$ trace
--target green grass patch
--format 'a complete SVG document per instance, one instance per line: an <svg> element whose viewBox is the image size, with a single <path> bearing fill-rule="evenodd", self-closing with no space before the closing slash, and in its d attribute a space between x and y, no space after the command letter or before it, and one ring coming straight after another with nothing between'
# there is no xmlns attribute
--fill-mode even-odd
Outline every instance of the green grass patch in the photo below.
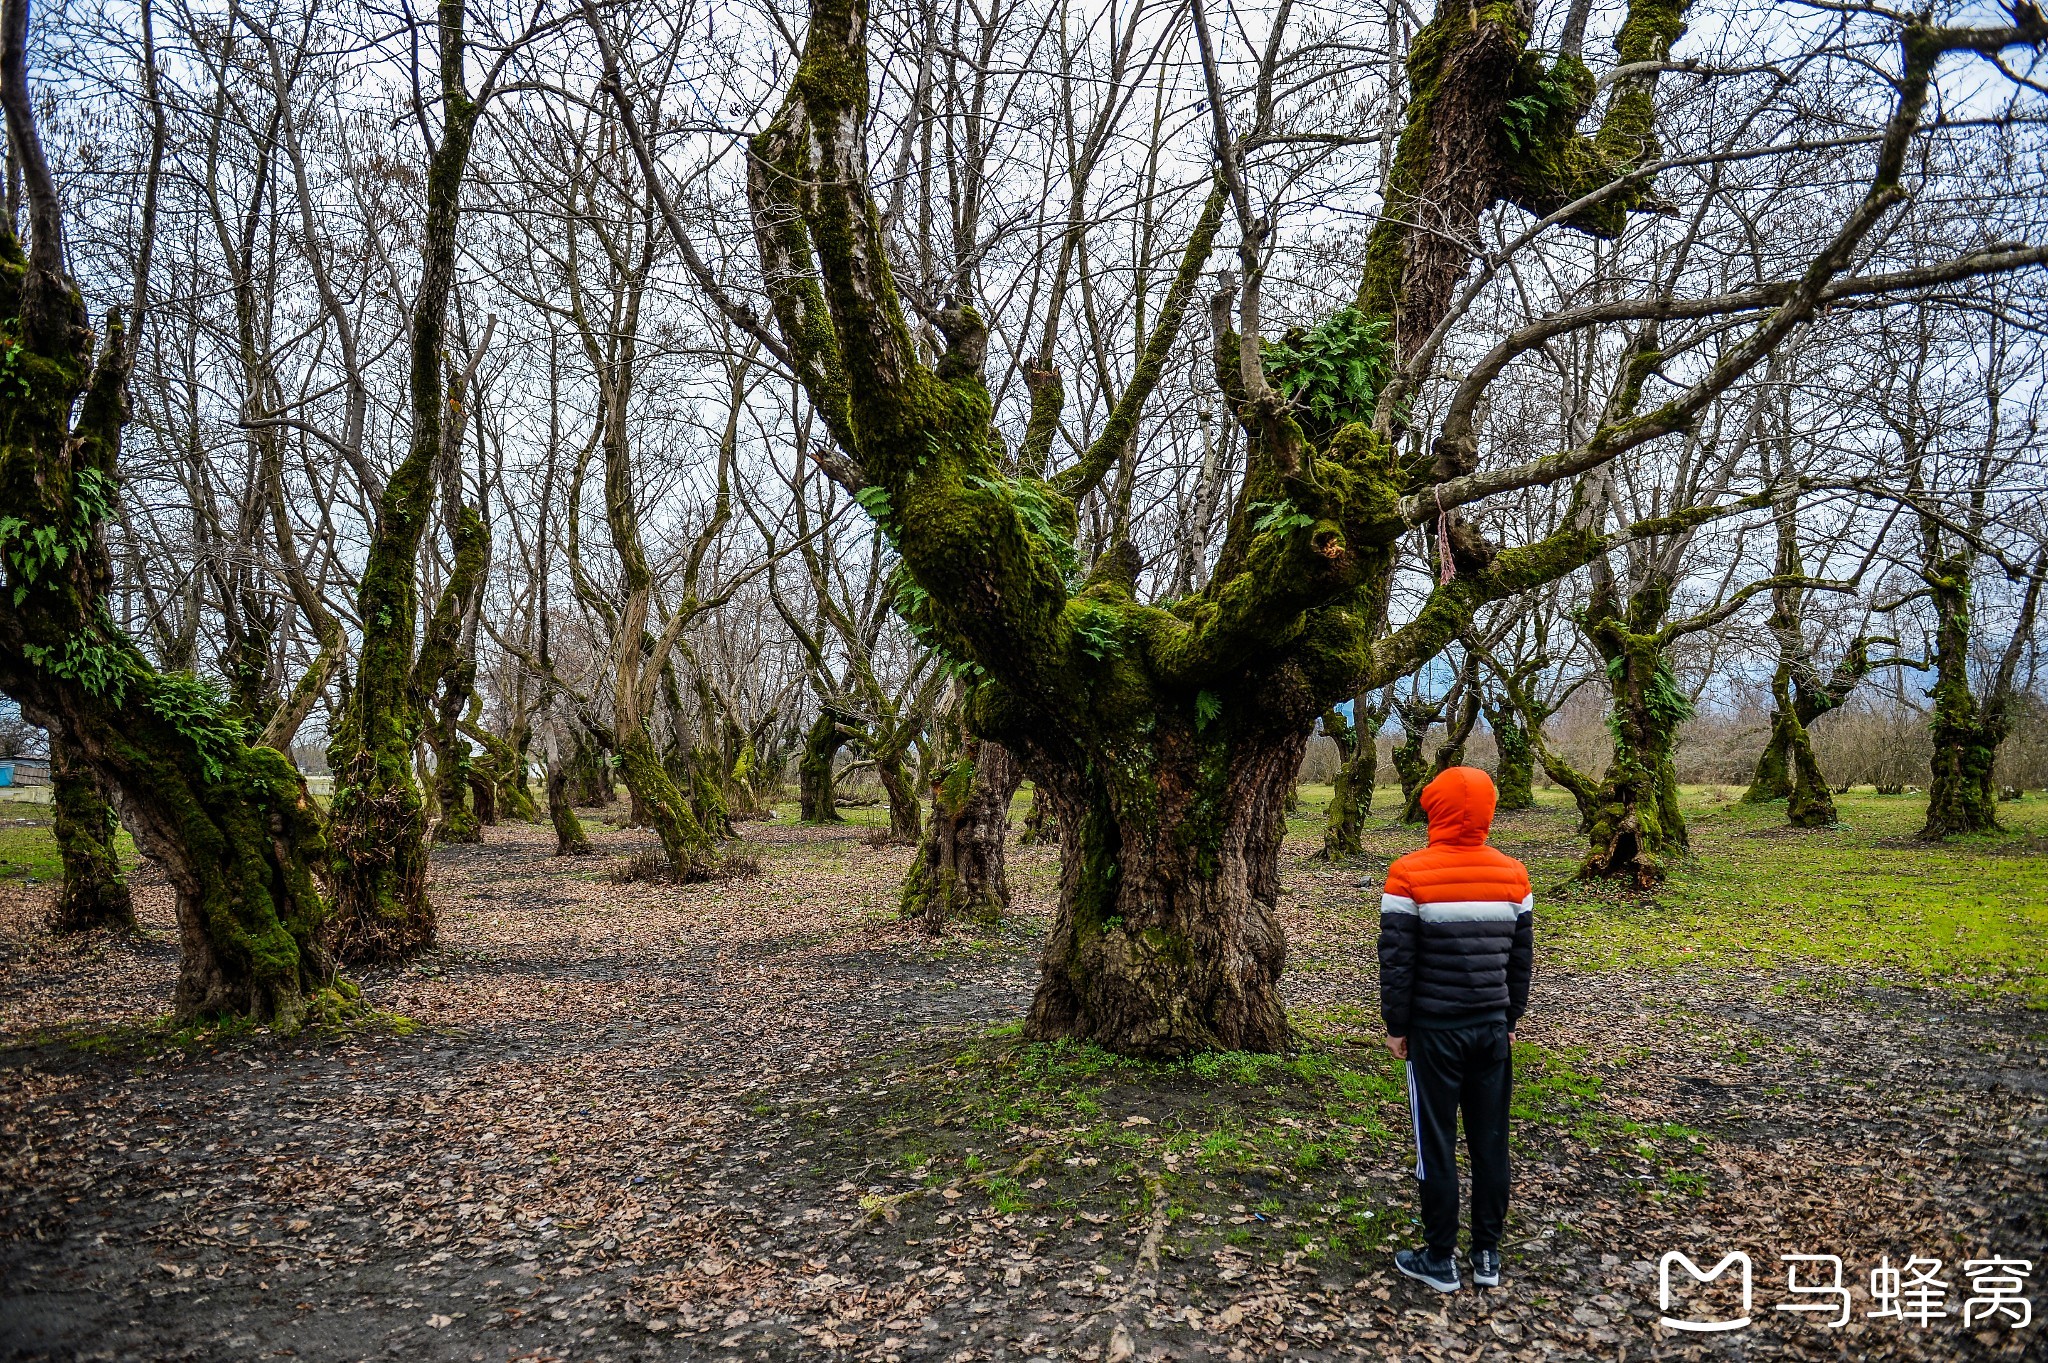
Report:
<svg viewBox="0 0 2048 1363"><path fill-rule="evenodd" d="M0 800L0 880L13 880L36 884L52 883L62 878L62 863L53 830L53 807L49 804L18 800ZM116 849L124 868L132 869L140 859L129 834L124 830L117 834Z"/></svg>
<svg viewBox="0 0 2048 1363"><path fill-rule="evenodd" d="M1998 806L2006 832L1925 844L1914 836L1926 816L1924 794L1885 796L1861 789L1835 797L1842 823L1826 830L1788 829L1783 804L1743 805L1740 788L1703 786L1681 791L1694 854L1675 862L1664 885L1647 897L1572 881L1584 847L1568 797L1555 790L1539 791L1537 809L1501 816L1492 841L1529 864L1536 887L1539 961L1583 970L1708 968L1751 971L1820 972L1806 987L1826 992L1844 977L1859 983L1875 971L1894 983L1947 989L1969 997L2001 997L2048 1009L2048 799L2032 796ZM1398 790L1382 786L1362 841L1374 859L1388 859L1423 845L1425 831L1397 823ZM1305 819L1298 810L1289 831L1321 838L1321 814ZM1327 805L1327 788L1305 787L1302 809ZM1360 891L1360 919L1371 918L1370 891Z"/></svg>
<svg viewBox="0 0 2048 1363"><path fill-rule="evenodd" d="M1689 809L1695 857L1675 868L1664 886L1647 898L1571 894L1539 906L1542 950L1579 969L1703 966L1773 970L1818 965L1843 970L1874 968L1903 983L1938 986L1969 996L2011 996L2039 1009L2048 1003L2048 801L2024 800L2000 806L2009 832L1928 846L1911 837L1925 815L1921 797L1853 793L1837 797L1844 824L1834 829L1795 831L1784 827L1782 806L1698 805Z"/></svg>
<svg viewBox="0 0 2048 1363"><path fill-rule="evenodd" d="M1103 1250L1135 1249L1163 1207L1169 1251L1191 1256L1229 1245L1262 1256L1360 1256L1409 1238L1415 1197L1404 1172L1412 1160L1404 1067L1386 1051L1365 1009L1296 1015L1299 1048L1285 1056L1216 1052L1165 1064L1128 1059L1084 1043L1026 1043L1013 1023L871 1062L838 1089L834 1105L792 1102L799 1137L843 1145L866 1166L861 1206L869 1217L909 1221L909 1234L941 1233L964 1217L1004 1217L1062 1236L1102 1229ZM1574 1138L1661 1198L1703 1176L1697 1166L1699 1132L1633 1125L1605 1106L1603 1081L1580 1052L1518 1043L1515 1140L1525 1154Z"/></svg>

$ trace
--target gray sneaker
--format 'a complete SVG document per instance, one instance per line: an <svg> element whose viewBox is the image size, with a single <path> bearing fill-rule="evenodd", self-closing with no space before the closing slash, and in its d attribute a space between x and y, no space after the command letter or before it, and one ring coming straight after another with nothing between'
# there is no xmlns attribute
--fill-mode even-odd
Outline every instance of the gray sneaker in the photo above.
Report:
<svg viewBox="0 0 2048 1363"><path fill-rule="evenodd" d="M1498 1249L1473 1249L1470 1254L1470 1261L1474 1283L1480 1286L1493 1287L1500 1285L1502 1258Z"/></svg>
<svg viewBox="0 0 2048 1363"><path fill-rule="evenodd" d="M1396 1253L1394 1263L1399 1272L1442 1293L1454 1293L1462 1289L1455 1254L1448 1252L1438 1254L1426 1248L1422 1250L1403 1250Z"/></svg>

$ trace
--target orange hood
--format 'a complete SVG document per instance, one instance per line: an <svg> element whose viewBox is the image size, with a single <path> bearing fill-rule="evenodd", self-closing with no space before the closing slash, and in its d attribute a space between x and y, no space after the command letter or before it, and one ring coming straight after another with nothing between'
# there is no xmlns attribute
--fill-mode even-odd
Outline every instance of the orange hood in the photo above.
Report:
<svg viewBox="0 0 2048 1363"><path fill-rule="evenodd" d="M1447 769L1431 781L1421 793L1420 804L1429 820L1429 844L1469 847L1482 845L1486 840L1497 805L1497 793L1492 780L1483 770L1467 766L1456 766Z"/></svg>

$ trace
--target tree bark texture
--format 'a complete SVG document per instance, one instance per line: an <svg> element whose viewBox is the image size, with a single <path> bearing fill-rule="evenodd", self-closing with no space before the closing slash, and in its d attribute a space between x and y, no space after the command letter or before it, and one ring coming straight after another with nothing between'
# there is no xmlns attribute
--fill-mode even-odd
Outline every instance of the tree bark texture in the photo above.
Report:
<svg viewBox="0 0 2048 1363"><path fill-rule="evenodd" d="M52 930L60 933L109 928L126 930L135 927L133 900L123 875L114 841L120 824L100 777L59 733L50 733L50 763L54 802L54 833L62 861L62 881L48 921Z"/></svg>
<svg viewBox="0 0 2048 1363"><path fill-rule="evenodd" d="M76 287L64 272L58 206L37 136L22 64L28 7L9 0L0 29L0 100L23 172L35 238L27 258L7 225L0 226L0 342L16 381L0 385L0 503L9 513L0 541L0 688L69 746L69 756L119 790L127 823L142 850L162 863L175 892L181 951L173 1014L184 1022L227 1012L295 1031L311 1008L342 997L321 939L326 909L314 869L325 849L319 817L297 771L279 751L246 744L243 718L191 675L159 673L110 617L103 602L110 577L102 527L112 512L122 429L127 417L125 340L118 316L111 314L97 364L91 363L93 337Z"/></svg>
<svg viewBox="0 0 2048 1363"><path fill-rule="evenodd" d="M446 400L443 371L447 310L455 282L460 193L479 109L465 89L465 0L439 0L441 134L426 175L422 268L410 320L410 388L412 427L407 453L386 483L358 591L357 614L364 631L353 685L329 752L335 783L329 818L336 903L335 941L344 961L402 960L433 944L437 923L426 890L425 808L411 768L423 717L413 691L418 605L417 566L421 540L434 512Z"/></svg>
<svg viewBox="0 0 2048 1363"><path fill-rule="evenodd" d="M1520 716L1513 704L1503 699L1498 705L1486 704L1484 708L1488 724L1495 738L1497 754L1495 781L1498 794L1498 810L1515 811L1533 808L1535 803L1533 781L1535 762L1534 750Z"/></svg>
<svg viewBox="0 0 2048 1363"><path fill-rule="evenodd" d="M845 822L837 810L835 791L835 767L838 754L847 741L847 734L840 722L830 711L822 710L808 729L799 762L799 797L800 819L804 823L820 824Z"/></svg>
<svg viewBox="0 0 2048 1363"><path fill-rule="evenodd" d="M545 787L550 819L557 837L557 856L587 856L593 852L570 795L568 766L551 760L548 764Z"/></svg>
<svg viewBox="0 0 2048 1363"><path fill-rule="evenodd" d="M928 933L939 935L952 923L965 923L984 930L997 928L1010 910L1005 854L1010 803L1022 779L1022 769L1005 747L992 741L968 738L933 784L931 815L904 883L901 904L902 915L920 922Z"/></svg>

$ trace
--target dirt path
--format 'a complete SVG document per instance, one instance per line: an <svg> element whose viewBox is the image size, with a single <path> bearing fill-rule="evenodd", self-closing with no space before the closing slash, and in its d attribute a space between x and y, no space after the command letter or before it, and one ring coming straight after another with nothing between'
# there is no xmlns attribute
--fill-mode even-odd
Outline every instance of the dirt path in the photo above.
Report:
<svg viewBox="0 0 2048 1363"><path fill-rule="evenodd" d="M436 854L445 949L414 968L364 982L371 1002L411 1027L280 1046L264 1036L179 1045L149 1031L175 968L162 889L143 894L152 939L59 946L32 926L41 893L1 890L0 1357L72 1359L502 1359L1207 1357L1564 1358L2020 1358L2044 1327L1962 1326L1962 1261L1994 1253L2034 1261L2033 1304L2048 1308L2048 1058L2041 1016L1819 977L1542 976L1531 1017L1509 1287L1445 1301L1392 1275L1386 1247L1413 1242L1400 1089L1371 1032L1371 920L1351 872L1289 858L1290 991L1308 1042L1292 1061L1161 1071L1022 1049L996 1031L1028 1002L1052 866L1045 852L1019 854L1023 912L1005 942L927 944L888 917L906 852L866 845L858 830L750 825L768 866L758 879L681 889L609 883L603 863L552 860L544 829L494 828L489 846ZM1688 1338L1655 1328L1657 1257L1680 1249L1705 1265L1738 1248L1756 1263L1756 1323L1732 1335ZM1866 1318L1869 1268L1881 1255L1942 1258L1952 1318L1926 1329ZM1844 1332L1783 1312L1783 1253L1839 1254L1858 1296Z"/></svg>

